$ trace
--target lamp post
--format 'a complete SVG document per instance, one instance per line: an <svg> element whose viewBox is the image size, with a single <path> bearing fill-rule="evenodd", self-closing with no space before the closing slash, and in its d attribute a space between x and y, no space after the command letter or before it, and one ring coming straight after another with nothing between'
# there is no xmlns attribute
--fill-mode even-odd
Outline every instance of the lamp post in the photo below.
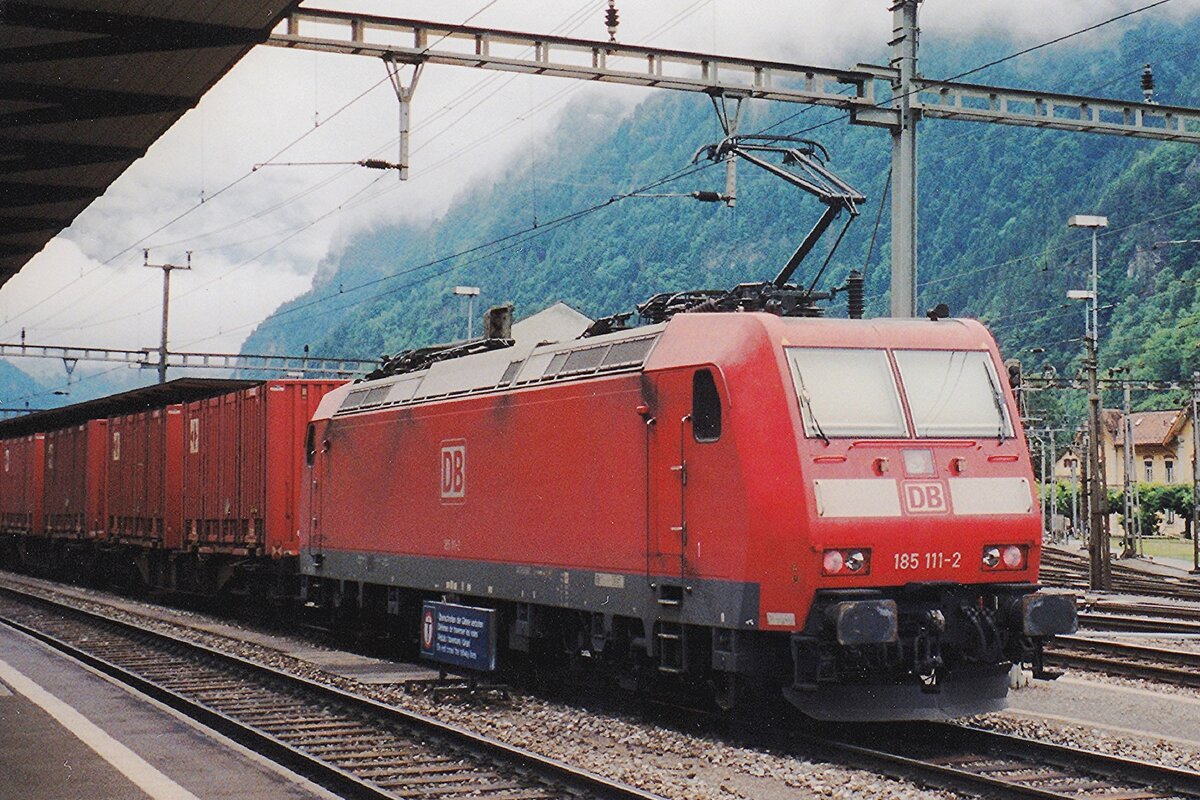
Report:
<svg viewBox="0 0 1200 800"><path fill-rule="evenodd" d="M1087 375L1089 412L1088 417L1089 446L1088 455L1089 490L1087 494L1090 566L1089 584L1092 589L1107 590L1111 583L1111 567L1104 495L1105 477L1101 468L1100 452L1102 447L1100 398L1098 383L1098 258L1097 231L1108 224L1107 218L1102 216L1074 215L1069 218L1067 226L1092 229L1091 290L1087 291L1068 291L1068 299L1088 300L1087 328L1085 338L1086 351L1085 368Z"/></svg>
<svg viewBox="0 0 1200 800"><path fill-rule="evenodd" d="M467 298L467 307L466 340L470 340L472 335L473 325L473 308L474 298L480 295L480 288L471 286L456 286L452 292L458 296L463 296Z"/></svg>

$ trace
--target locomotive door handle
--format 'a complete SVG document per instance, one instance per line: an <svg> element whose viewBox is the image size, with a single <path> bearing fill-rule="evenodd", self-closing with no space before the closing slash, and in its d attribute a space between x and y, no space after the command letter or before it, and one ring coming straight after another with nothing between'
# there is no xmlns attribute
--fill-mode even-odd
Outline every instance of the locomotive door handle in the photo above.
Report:
<svg viewBox="0 0 1200 800"><path fill-rule="evenodd" d="M687 539L688 522L687 513L687 469L686 446L688 435L688 427L692 419L692 414L686 414L681 417L679 446L680 464L671 466L673 471L678 471L680 478L680 525L672 527L671 531L679 534L679 560L680 580L682 581L687 571Z"/></svg>

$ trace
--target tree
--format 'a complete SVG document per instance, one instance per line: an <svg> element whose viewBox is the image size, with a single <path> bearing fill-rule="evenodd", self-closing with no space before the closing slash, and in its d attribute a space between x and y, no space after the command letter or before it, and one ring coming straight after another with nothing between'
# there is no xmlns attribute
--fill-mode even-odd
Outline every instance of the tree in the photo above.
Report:
<svg viewBox="0 0 1200 800"><path fill-rule="evenodd" d="M1158 502L1161 510L1165 511L1169 510L1183 518L1185 527L1185 538L1191 539L1193 534L1192 528L1193 498L1192 486L1185 484L1174 484L1163 486L1158 494Z"/></svg>

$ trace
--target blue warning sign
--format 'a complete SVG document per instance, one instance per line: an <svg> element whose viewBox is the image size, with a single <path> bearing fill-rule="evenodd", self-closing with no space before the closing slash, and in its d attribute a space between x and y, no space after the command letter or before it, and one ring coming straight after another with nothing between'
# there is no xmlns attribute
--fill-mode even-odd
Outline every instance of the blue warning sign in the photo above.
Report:
<svg viewBox="0 0 1200 800"><path fill-rule="evenodd" d="M495 669L495 610L433 601L425 601L422 608L421 633L421 657L451 665L479 671L490 671Z"/></svg>

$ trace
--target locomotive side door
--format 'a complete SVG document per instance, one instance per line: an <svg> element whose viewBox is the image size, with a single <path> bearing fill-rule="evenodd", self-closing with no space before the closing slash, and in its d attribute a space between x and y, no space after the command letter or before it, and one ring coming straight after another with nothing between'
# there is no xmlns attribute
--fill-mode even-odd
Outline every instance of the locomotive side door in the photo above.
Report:
<svg viewBox="0 0 1200 800"><path fill-rule="evenodd" d="M306 516L299 522L307 532L307 536L302 533L300 544L302 550L306 547L314 553L321 553L323 546L321 511L322 487L319 483L318 473L325 471L327 466L324 458L318 459L317 422L308 422L305 439L305 466L302 474L307 480L307 491Z"/></svg>
<svg viewBox="0 0 1200 800"><path fill-rule="evenodd" d="M686 461L683 450L684 433L689 423L691 370L676 370L658 374L655 379L656 402L651 409L652 419L647 426L647 573L651 581L660 577L681 577L685 569L686 535Z"/></svg>

